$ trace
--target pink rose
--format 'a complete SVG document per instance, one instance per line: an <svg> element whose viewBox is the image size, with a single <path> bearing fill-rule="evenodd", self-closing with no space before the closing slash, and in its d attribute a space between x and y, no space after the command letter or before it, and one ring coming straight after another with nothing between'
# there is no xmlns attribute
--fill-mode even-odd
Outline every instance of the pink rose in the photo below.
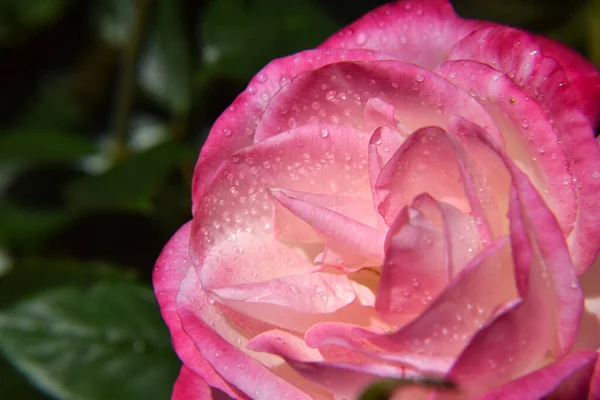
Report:
<svg viewBox="0 0 600 400"><path fill-rule="evenodd" d="M600 149L592 131L600 119L600 77L597 69L573 51L556 42L509 27L459 18L447 0L403 1L376 9L316 48L274 61L266 66L215 123L198 159L193 185L193 219L175 234L158 259L154 275L155 290L176 350L184 365L174 389L173 399L204 399L223 392L235 399L356 399L366 386L383 378L442 376L456 383L457 391L436 393L417 387L399 391L397 398L538 399L551 394L564 399L600 399L600 263L588 271L600 249Z"/></svg>

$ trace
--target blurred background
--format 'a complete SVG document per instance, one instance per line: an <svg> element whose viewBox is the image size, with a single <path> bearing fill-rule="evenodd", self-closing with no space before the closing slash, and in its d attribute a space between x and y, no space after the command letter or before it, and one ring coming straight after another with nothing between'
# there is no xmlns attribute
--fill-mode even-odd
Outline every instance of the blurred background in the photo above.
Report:
<svg viewBox="0 0 600 400"><path fill-rule="evenodd" d="M0 0L0 398L13 400L46 399L168 399L179 366L153 295L150 279L154 261L171 234L190 217L190 183L196 156L214 120L245 87L248 80L270 60L318 45L332 33L385 1L299 0ZM455 9L463 16L497 21L559 38L600 65L600 0L504 0L500 2L473 0L454 0Z"/></svg>

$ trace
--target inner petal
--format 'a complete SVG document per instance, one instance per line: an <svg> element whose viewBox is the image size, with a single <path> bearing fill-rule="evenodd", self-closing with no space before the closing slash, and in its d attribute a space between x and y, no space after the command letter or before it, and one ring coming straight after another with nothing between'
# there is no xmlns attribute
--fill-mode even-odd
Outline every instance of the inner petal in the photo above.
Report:
<svg viewBox="0 0 600 400"><path fill-rule="evenodd" d="M501 143L502 139L494 122L479 103L467 93L440 76L415 65L392 60L364 62L342 62L328 65L300 75L276 94L269 104L256 130L256 140L262 140L294 127L310 124L335 124L351 126L364 134L370 135L373 129L373 118L369 117L379 103L379 115L392 126L391 111L393 106L393 119L402 122L402 131L412 132L422 127L433 125L444 126L446 119L452 115L459 115L487 130Z"/></svg>

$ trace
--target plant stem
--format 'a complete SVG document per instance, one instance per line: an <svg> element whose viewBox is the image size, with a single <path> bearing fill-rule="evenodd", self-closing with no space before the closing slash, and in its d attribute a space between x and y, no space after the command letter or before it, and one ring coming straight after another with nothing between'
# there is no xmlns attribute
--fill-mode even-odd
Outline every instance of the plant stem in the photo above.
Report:
<svg viewBox="0 0 600 400"><path fill-rule="evenodd" d="M148 21L149 12L152 0L137 0L137 9L136 16L130 38L123 50L122 56L121 67L116 104L114 128L115 142L116 148L114 156L115 160L120 160L128 155L127 139L129 128L129 121L132 109L136 87L136 75L138 58L143 41L145 29Z"/></svg>

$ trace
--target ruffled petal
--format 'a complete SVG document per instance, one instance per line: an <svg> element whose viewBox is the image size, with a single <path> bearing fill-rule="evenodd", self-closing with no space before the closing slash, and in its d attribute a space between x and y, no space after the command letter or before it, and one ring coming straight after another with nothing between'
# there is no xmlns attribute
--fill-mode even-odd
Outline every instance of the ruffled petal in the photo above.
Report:
<svg viewBox="0 0 600 400"><path fill-rule="evenodd" d="M161 311L162 316L169 328L174 347L178 355L190 369L200 376L208 385L218 388L235 398L240 398L239 391L222 378L196 348L193 341L183 330L181 321L177 311L176 299L180 289L181 282L189 271L192 264L188 252L188 246L190 238L190 231L191 223L188 222L177 231L163 249L156 263L153 275L154 288Z"/></svg>

